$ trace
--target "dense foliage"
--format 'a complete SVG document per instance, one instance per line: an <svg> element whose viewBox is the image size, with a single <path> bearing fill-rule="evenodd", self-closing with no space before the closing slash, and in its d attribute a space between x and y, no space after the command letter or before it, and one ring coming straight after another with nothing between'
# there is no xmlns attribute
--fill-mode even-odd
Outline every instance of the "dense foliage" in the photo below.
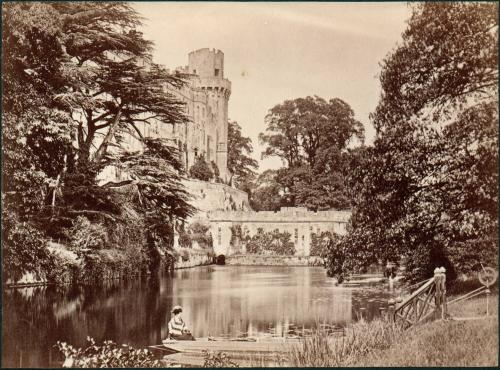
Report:
<svg viewBox="0 0 500 370"><path fill-rule="evenodd" d="M497 265L498 246L498 5L494 3L412 3L412 14L400 45L383 61L380 79L383 93L372 118L378 133L373 147L366 148L351 179L355 202L349 233L330 254L329 274L343 276L379 260L399 262L402 257L406 262L407 277L414 280L429 277L436 266L446 266L450 279L457 273L468 273L488 264Z"/></svg>
<svg viewBox="0 0 500 370"><path fill-rule="evenodd" d="M274 170L270 169L261 173L257 178L247 182L246 186L248 190L250 206L257 211L279 211L281 207L289 206L291 205L285 194L286 190L285 186L279 182L278 177L281 170Z"/></svg>
<svg viewBox="0 0 500 370"><path fill-rule="evenodd" d="M66 356L65 367L84 368L159 368L164 366L160 361L155 359L154 355L148 349L136 349L128 345L124 344L120 346L112 341L104 341L101 345L97 344L93 338L87 337L87 348L76 348L64 342L57 342L57 349Z"/></svg>
<svg viewBox="0 0 500 370"><path fill-rule="evenodd" d="M190 167L189 172L189 176L192 178L204 181L209 181L214 178L214 174L212 166L208 163L206 161L202 154L195 159L195 163Z"/></svg>
<svg viewBox="0 0 500 370"><path fill-rule="evenodd" d="M160 246L171 246L173 217L186 218L194 210L187 203L187 194L180 184L178 173L182 170L176 149L163 142L143 137L137 125L182 124L188 120L183 112L183 103L175 99L164 86L180 87L184 83L182 75L173 75L151 61L151 45L136 28L140 25L140 18L130 5L121 2L107 3L84 2L78 3L17 3L2 4L2 40L5 47L3 57L3 183L2 202L12 223L10 236L5 233L7 225L3 225L4 233L4 251L10 258L4 262L4 272L14 267L31 271L35 259L42 265L48 261L48 252L42 253L44 242L35 243L40 238L53 238L69 244L86 262L108 260L115 263L115 258L103 249L121 250L121 254L137 260L136 269L142 269L142 261L152 260ZM125 191L117 184L102 185L97 178L103 169L111 165L125 170L131 179ZM123 139L126 134L134 135L144 145L144 150L132 154ZM96 238L94 233L101 230L102 237ZM87 236L76 225L90 232ZM21 250L19 240L26 240Z"/></svg>
<svg viewBox="0 0 500 370"><path fill-rule="evenodd" d="M245 190L243 185L245 181L254 177L255 175L255 171L258 167L258 162L249 156L253 151L253 150L250 138L242 136L240 125L235 121L230 121L228 125L228 161L227 165L231 175L230 182L231 186L234 182L239 189Z"/></svg>
<svg viewBox="0 0 500 370"><path fill-rule="evenodd" d="M204 357L204 361L203 368L236 368L240 366L235 362L223 352L214 352L205 350L203 351Z"/></svg>
<svg viewBox="0 0 500 370"><path fill-rule="evenodd" d="M186 248L190 248L193 246L193 242L196 242L199 247L204 248L211 248L213 245L213 239L211 234L209 225L206 224L199 221L193 221L186 229L182 229L179 236L179 243L181 247Z"/></svg>
<svg viewBox="0 0 500 370"><path fill-rule="evenodd" d="M310 252L310 256L317 256L323 258L327 258L328 249L331 243L331 241L338 238L338 236L328 231L324 231L318 234L316 233L311 233Z"/></svg>
<svg viewBox="0 0 500 370"><path fill-rule="evenodd" d="M287 232L280 232L278 229L271 232L264 232L262 228L259 228L256 233L246 241L246 252L252 254L262 254L285 255L295 255L295 246L291 239L291 234Z"/></svg>
<svg viewBox="0 0 500 370"><path fill-rule="evenodd" d="M2 223L3 245L8 247L3 247L3 276L5 281L11 280L16 281L21 278L24 273L30 273L39 278L53 267L53 257L47 248L47 241L41 232L28 223L20 222L15 213L6 211L2 208Z"/></svg>
<svg viewBox="0 0 500 370"><path fill-rule="evenodd" d="M312 210L321 210L333 208L342 209L349 208L351 203L346 185L346 177L349 154L347 146L356 140L363 141L364 137L364 130L362 124L354 118L354 113L348 104L339 99L332 99L328 101L316 96L289 100L272 108L266 117L267 128L265 133L259 135L261 142L267 146L262 156L276 156L282 159L285 166L278 171L276 179L283 189L285 202L294 206L304 206Z"/></svg>

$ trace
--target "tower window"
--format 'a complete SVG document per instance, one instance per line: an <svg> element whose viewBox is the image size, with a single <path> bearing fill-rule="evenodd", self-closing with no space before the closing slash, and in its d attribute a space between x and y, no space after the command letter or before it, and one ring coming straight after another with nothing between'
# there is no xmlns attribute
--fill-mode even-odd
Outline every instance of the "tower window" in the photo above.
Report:
<svg viewBox="0 0 500 370"><path fill-rule="evenodd" d="M193 68L193 74L196 74L197 73L195 68L194 70Z"/></svg>
<svg viewBox="0 0 500 370"><path fill-rule="evenodd" d="M215 76L219 76L219 72L220 70L219 69L215 69Z"/></svg>

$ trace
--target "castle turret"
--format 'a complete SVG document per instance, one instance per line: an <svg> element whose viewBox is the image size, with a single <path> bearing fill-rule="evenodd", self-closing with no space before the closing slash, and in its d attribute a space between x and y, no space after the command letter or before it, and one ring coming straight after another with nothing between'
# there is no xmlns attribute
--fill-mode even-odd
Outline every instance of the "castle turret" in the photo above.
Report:
<svg viewBox="0 0 500 370"><path fill-rule="evenodd" d="M229 176L227 168L227 151L228 129L228 102L231 91L231 84L229 80L224 77L224 55L220 50L205 48L189 53L189 73L196 75L193 79L194 87L200 89L205 92L211 111L214 116L215 127L206 127L205 130L207 137L205 141L207 157L215 162L220 172L220 176L224 181L228 181Z"/></svg>

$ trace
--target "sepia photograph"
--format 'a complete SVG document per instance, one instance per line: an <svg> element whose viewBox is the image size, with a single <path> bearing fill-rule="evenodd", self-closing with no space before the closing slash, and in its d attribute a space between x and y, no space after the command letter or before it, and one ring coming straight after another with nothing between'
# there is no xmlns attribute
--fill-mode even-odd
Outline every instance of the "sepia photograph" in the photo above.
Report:
<svg viewBox="0 0 500 370"><path fill-rule="evenodd" d="M1 368L132 368L395 367L499 367L498 287L499 243L499 134L498 39L499 3L495 1L399 2L104 1L2 1L2 186L2 342Z"/></svg>

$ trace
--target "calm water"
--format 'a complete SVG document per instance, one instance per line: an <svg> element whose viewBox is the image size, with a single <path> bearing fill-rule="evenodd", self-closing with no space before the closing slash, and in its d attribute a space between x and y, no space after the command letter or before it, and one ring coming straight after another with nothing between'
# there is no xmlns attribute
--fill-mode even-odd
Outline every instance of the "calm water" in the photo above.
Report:
<svg viewBox="0 0 500 370"><path fill-rule="evenodd" d="M266 267L207 266L176 271L173 275L141 281L124 282L99 288L91 287L79 287L63 289L47 288L28 288L5 291L3 297L3 367L53 367L61 365L62 357L52 346L59 340L78 346L84 345L86 336L91 336L98 340L110 339L118 343L126 343L143 347L158 343L166 336L171 307L181 305L184 309L183 316L195 337L230 335L248 335L252 336L283 335L297 328L312 328L319 322L342 326L358 318L361 308L366 308L364 315L370 318L378 314L380 306L385 306L390 294L384 286L364 284L353 287L335 287L334 280L327 277L322 267Z"/></svg>

